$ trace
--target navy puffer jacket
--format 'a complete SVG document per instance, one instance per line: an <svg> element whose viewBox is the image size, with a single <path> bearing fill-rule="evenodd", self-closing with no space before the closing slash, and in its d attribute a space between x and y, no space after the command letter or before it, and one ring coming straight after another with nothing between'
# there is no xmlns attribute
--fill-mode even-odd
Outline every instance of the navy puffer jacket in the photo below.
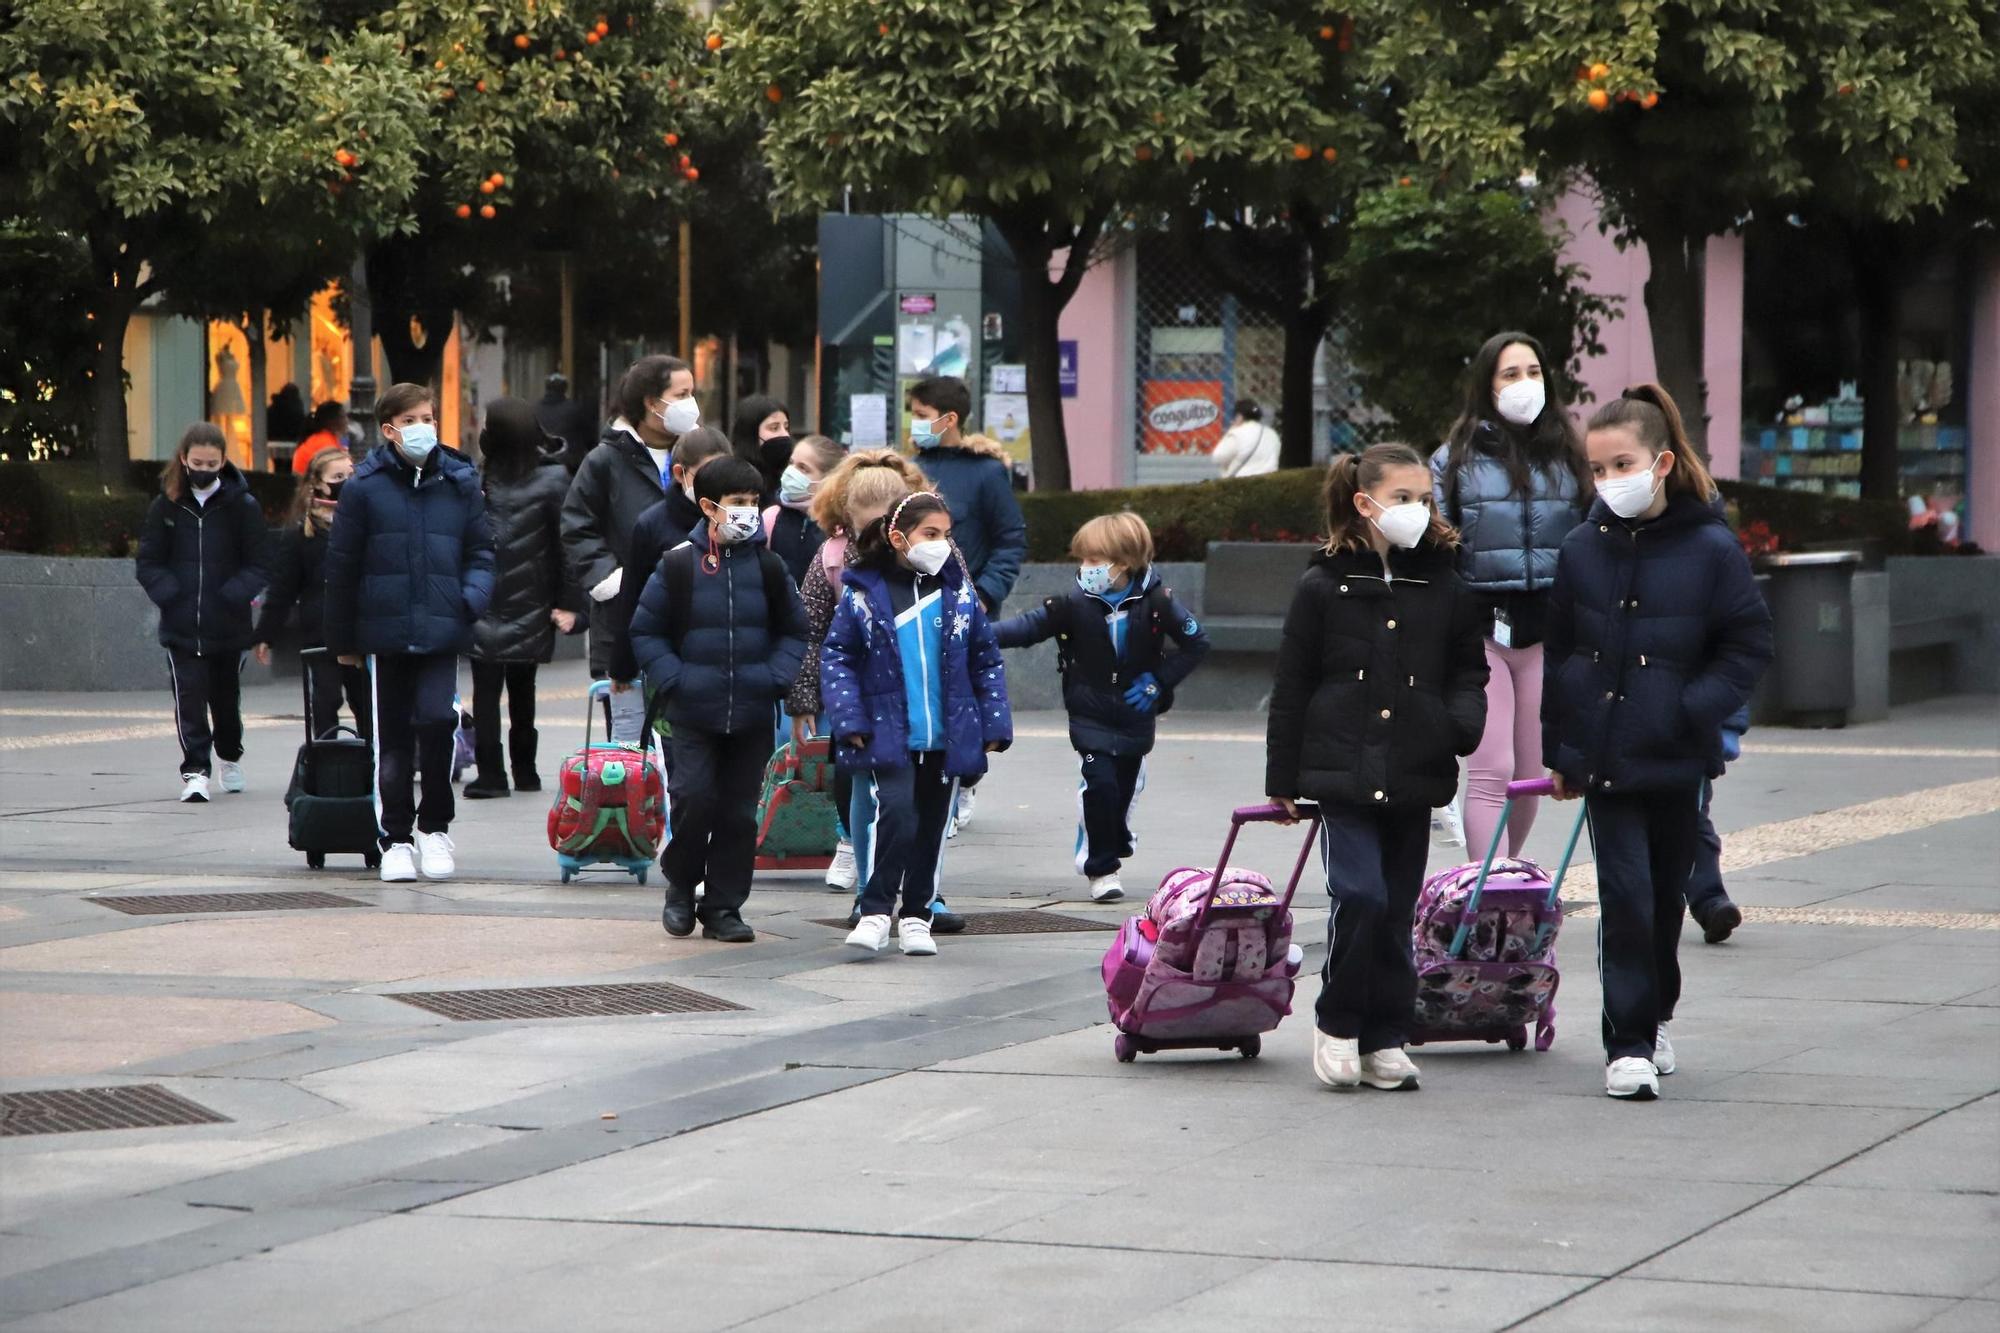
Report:
<svg viewBox="0 0 2000 1333"><path fill-rule="evenodd" d="M675 553L666 553L646 581L630 626L630 646L649 686L661 694L665 719L676 729L729 733L772 728L773 706L790 689L805 650L805 610L788 577L767 580L761 562L772 557L757 541L711 548L709 526L702 523L686 540L694 555L690 604L682 617L674 615L666 563ZM766 589L773 583L786 594L782 606L769 606ZM685 626L685 635L675 638L676 619ZM712 572L705 559L712 553L717 558Z"/></svg>
<svg viewBox="0 0 2000 1333"><path fill-rule="evenodd" d="M1747 702L1773 652L1770 614L1735 536L1712 506L1679 494L1655 520L1631 523L1616 517L1600 500L1563 545L1546 630L1542 711L1544 763L1575 789L1607 792L1688 790L1723 772L1722 725Z"/></svg>
<svg viewBox="0 0 2000 1333"><path fill-rule="evenodd" d="M1478 593L1546 592L1553 582L1559 551L1570 531L1583 520L1585 507L1575 475L1566 467L1532 470L1530 494L1520 494L1502 457L1507 445L1494 423L1481 422L1458 468L1449 467L1449 445L1434 452L1430 464L1436 503L1441 514L1460 532L1457 569L1469 588Z"/></svg>
<svg viewBox="0 0 2000 1333"><path fill-rule="evenodd" d="M471 463L445 448L434 449L420 472L395 447L386 443L369 452L342 489L327 551L324 626L327 647L336 654L462 654L471 646L473 624L486 613L495 587L495 554L478 473Z"/></svg>
<svg viewBox="0 0 2000 1333"><path fill-rule="evenodd" d="M179 501L158 495L149 507L136 556L137 580L160 611L158 637L161 645L207 654L243 651L253 642L251 603L268 580L268 535L260 507L235 465L225 463L218 491L204 505L185 492Z"/></svg>
<svg viewBox="0 0 2000 1333"><path fill-rule="evenodd" d="M946 501L953 519L952 539L967 564L985 606L996 610L1005 600L1018 578L1027 549L1026 525L1012 487L1010 465L986 453L970 449L939 447L919 450L915 461Z"/></svg>

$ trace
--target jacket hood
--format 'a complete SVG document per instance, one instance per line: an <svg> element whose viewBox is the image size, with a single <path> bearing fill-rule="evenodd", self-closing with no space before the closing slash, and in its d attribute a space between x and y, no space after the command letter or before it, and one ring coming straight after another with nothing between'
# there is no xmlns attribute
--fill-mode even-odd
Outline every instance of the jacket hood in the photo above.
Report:
<svg viewBox="0 0 2000 1333"><path fill-rule="evenodd" d="M1392 574L1414 577L1435 577L1453 568L1455 561L1453 551L1427 536L1414 549L1391 548L1388 565ZM1343 548L1335 551L1319 550L1310 558L1309 567L1323 567L1332 572L1377 576L1382 566L1373 549L1353 550Z"/></svg>
<svg viewBox="0 0 2000 1333"><path fill-rule="evenodd" d="M1684 493L1670 497L1667 507L1657 518L1644 522L1629 521L1617 516L1600 496L1593 502L1588 521L1599 524L1616 524L1627 527L1643 527L1656 531L1676 531L1695 528L1710 523L1726 527L1722 505Z"/></svg>

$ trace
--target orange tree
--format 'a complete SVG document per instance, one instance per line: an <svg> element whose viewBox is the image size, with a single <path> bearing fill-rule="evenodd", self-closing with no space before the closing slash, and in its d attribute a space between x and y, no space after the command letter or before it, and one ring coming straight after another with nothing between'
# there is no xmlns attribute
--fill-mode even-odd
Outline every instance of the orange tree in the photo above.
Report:
<svg viewBox="0 0 2000 1333"><path fill-rule="evenodd" d="M1266 5L1252 0L964 0L737 0L719 11L705 45L716 68L711 93L721 108L759 107L767 118L762 143L779 209L804 212L829 205L850 190L856 206L879 211L982 215L999 229L1019 269L1036 483L1044 489L1068 489L1070 469L1059 396L1057 326L1108 229L1149 222L1174 201L1170 164L1227 158L1278 164L1289 158L1300 127L1318 124L1303 45L1265 42Z"/></svg>
<svg viewBox="0 0 2000 1333"><path fill-rule="evenodd" d="M1367 74L1397 91L1405 135L1428 158L1479 172L1511 173L1527 166L1573 178L1599 196L1604 221L1622 241L1644 242L1651 265L1645 295L1659 378L1680 402L1691 433L1705 447L1705 390L1702 382L1703 252L1706 239L1739 226L1759 211L1822 203L1850 214L1901 222L1934 208L1965 179L1956 157L1959 98L1993 77L1993 6L1986 0L1678 0L1610 4L1592 0L1436 0L1414 9L1402 0L1350 0Z"/></svg>
<svg viewBox="0 0 2000 1333"><path fill-rule="evenodd" d="M379 37L308 33L290 8L240 0L13 0L0 22L0 230L73 254L86 278L92 359L88 380L94 450L106 481L123 485L128 448L122 351L127 327L139 305L163 292L182 289L221 266L255 266L257 235L283 229L288 249L351 246L357 237L394 224L412 188L414 144L408 95L392 42Z"/></svg>

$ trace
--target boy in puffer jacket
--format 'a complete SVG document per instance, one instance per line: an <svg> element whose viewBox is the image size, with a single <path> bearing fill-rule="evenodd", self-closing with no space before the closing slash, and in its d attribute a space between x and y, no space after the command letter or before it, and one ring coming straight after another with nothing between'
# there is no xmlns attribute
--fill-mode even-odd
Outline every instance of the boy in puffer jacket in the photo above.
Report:
<svg viewBox="0 0 2000 1333"><path fill-rule="evenodd" d="M1145 780L1145 759L1155 744L1155 717L1171 708L1175 689L1197 668L1210 646L1197 621L1159 580L1152 567L1154 547L1149 528L1138 514L1126 512L1091 518L1074 536L1070 553L1080 566L1075 589L994 627L1002 648L1031 646L1056 636L1071 743L1080 755L1079 818L1074 857L1078 872L1088 877L1092 900L1105 903L1123 897L1120 867L1135 847L1129 819Z"/></svg>

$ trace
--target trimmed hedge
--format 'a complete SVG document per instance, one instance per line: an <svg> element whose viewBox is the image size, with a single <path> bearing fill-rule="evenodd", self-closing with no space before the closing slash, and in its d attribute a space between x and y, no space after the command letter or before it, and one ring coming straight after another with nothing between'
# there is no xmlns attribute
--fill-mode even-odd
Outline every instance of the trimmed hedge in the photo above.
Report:
<svg viewBox="0 0 2000 1333"><path fill-rule="evenodd" d="M161 464L156 461L132 462L128 471L129 487L109 489L100 478L93 463L86 461L35 462L0 462L0 550L52 555L127 558L133 555L153 496L158 493ZM296 480L286 474L244 473L269 522L276 522L290 506Z"/></svg>
<svg viewBox="0 0 2000 1333"><path fill-rule="evenodd" d="M1204 560L1209 541L1316 541L1325 531L1320 504L1324 468L1288 470L1262 476L1176 485L1061 493L1031 493L1020 498L1028 528L1030 561L1066 561L1070 537L1087 518L1128 508L1144 517L1152 528L1160 560ZM1764 523L1783 551L1832 546L1855 546L1875 554L1900 554L1915 548L1901 505L1891 501L1858 501L1724 480L1721 485L1738 528Z"/></svg>

